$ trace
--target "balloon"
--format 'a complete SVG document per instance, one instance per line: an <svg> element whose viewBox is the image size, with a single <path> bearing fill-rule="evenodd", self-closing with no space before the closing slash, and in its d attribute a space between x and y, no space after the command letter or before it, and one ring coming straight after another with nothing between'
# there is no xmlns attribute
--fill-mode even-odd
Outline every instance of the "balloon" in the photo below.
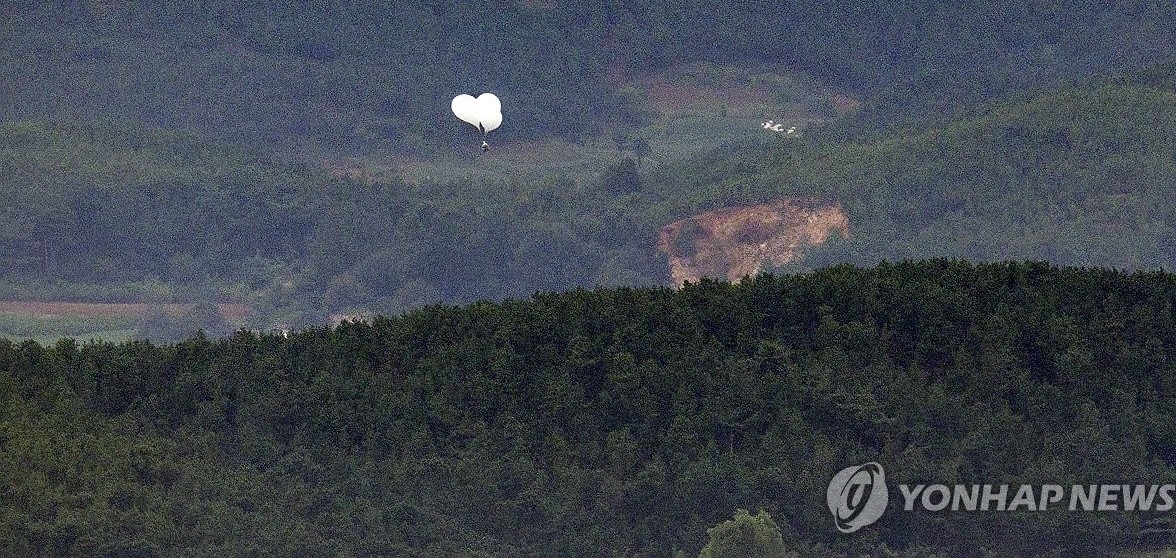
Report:
<svg viewBox="0 0 1176 558"><path fill-rule="evenodd" d="M481 128L484 133L488 133L498 128L502 123L501 104L500 99L495 95L491 93L482 93L476 100L480 107L481 111Z"/></svg>
<svg viewBox="0 0 1176 558"><path fill-rule="evenodd" d="M488 112L501 112L501 103L498 97L491 93L483 93L475 100Z"/></svg>
<svg viewBox="0 0 1176 558"><path fill-rule="evenodd" d="M501 103L498 97L491 93L484 93L475 98L465 93L457 96L451 101L451 109L459 119L474 126L486 134L498 128L502 123Z"/></svg>
<svg viewBox="0 0 1176 558"><path fill-rule="evenodd" d="M462 94L454 98L451 103L452 110L459 119L476 127L479 127L478 104L475 98L467 94Z"/></svg>
<svg viewBox="0 0 1176 558"><path fill-rule="evenodd" d="M495 112L485 116L481 123L482 128L484 133L488 133L498 128L501 124L503 117L501 112Z"/></svg>

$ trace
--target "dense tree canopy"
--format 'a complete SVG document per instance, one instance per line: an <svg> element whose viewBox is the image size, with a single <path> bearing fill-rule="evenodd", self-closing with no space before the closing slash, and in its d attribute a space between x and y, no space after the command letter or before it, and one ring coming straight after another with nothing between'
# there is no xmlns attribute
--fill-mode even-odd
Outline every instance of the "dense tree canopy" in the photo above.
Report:
<svg viewBox="0 0 1176 558"><path fill-rule="evenodd" d="M818 130L808 137L727 148L695 162L643 170L627 155L597 175L523 174L415 184L388 174L353 175L207 142L188 134L106 124L74 125L19 122L0 126L0 191L11 202L0 208L0 276L11 295L119 299L237 300L258 308L267 323L313 324L336 312L397 312L435 302L455 303L526 296L533 292L613 284L648 285L667 282L666 262L654 249L659 228L668 222L710 209L766 201L785 195L815 196L843 204L852 234L816 250L788 270L847 262L870 266L883 259L953 256L992 261L1028 258L1075 265L1108 265L1127 269L1176 268L1176 214L1173 209L1176 146L1166 131L1176 126L1176 92L1162 88L1170 66L1158 66L1137 77L1008 100L938 125L874 138L846 139Z"/></svg>
<svg viewBox="0 0 1176 558"><path fill-rule="evenodd" d="M766 511L761 511L753 517L747 510L739 509L732 520L726 521L708 530L709 540L699 554L699 558L795 558L796 554L789 551L784 542L778 526Z"/></svg>
<svg viewBox="0 0 1176 558"><path fill-rule="evenodd" d="M502 1L492 2L415 1L290 4L273 2L185 1L160 5L138 2L61 2L9 3L0 20L0 68L8 78L0 86L0 121L23 118L90 119L96 116L199 131L227 141L349 152L442 143L451 131L435 122L455 93L496 90L513 109L503 132L522 138L553 135L582 137L625 119L627 98L618 91L627 76L655 71L683 61L781 62L836 85L865 93L894 90L884 110L902 110L913 98L935 109L953 105L952 98L976 99L1015 88L1130 67L1172 53L1176 10L1165 2L995 2L973 3L792 0L785 2L736 3L714 0L619 2Z"/></svg>
<svg viewBox="0 0 1176 558"><path fill-rule="evenodd" d="M24 285L42 285L42 297L94 297L112 300L233 298L257 307L277 321L316 323L331 312L365 310L400 311L428 303L525 296L532 292L611 283L656 283L661 272L647 240L659 217L632 190L640 188L631 160L599 181L557 176L536 179L464 180L442 184L410 185L392 176L351 178L310 166L285 163L253 153L205 143L190 135L105 125L51 125L23 121L0 126L0 193L10 202L0 207L0 276L19 297Z"/></svg>
<svg viewBox="0 0 1176 558"><path fill-rule="evenodd" d="M856 556L882 545L911 556L928 556L937 547L954 555L1089 555L1171 542L1149 513L902 513L896 501L878 523L850 537L837 533L825 503L826 486L834 473L850 464L879 460L892 483L1163 483L1176 481L1176 316L1176 278L1169 274L1056 268L1037 263L984 265L931 261L758 278L736 286L707 282L682 289L582 290L501 303L432 307L397 317L302 332L287 338L241 333L220 341L201 337L170 345L0 343L0 537L16 555L223 556L266 552L276 556L393 555L426 556L665 556L700 553L712 529L741 509L767 510L789 547L814 556Z"/></svg>

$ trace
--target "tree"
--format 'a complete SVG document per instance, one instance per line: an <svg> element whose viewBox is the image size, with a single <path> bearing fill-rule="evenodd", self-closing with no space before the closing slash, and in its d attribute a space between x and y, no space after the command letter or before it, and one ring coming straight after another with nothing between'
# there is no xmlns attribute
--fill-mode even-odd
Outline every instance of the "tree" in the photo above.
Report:
<svg viewBox="0 0 1176 558"><path fill-rule="evenodd" d="M709 541L699 554L699 558L794 558L798 555L786 548L779 527L766 511L762 510L753 517L746 509L737 509L733 518L708 530Z"/></svg>
<svg viewBox="0 0 1176 558"><path fill-rule="evenodd" d="M636 163L633 158L626 156L618 162L607 169L601 181L607 191L615 195L621 195L641 190L640 179Z"/></svg>

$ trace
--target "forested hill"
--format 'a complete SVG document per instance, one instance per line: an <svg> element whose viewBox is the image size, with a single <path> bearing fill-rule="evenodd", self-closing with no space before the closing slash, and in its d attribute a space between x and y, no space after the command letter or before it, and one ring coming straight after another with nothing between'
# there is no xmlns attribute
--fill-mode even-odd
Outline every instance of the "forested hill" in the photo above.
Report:
<svg viewBox="0 0 1176 558"><path fill-rule="evenodd" d="M882 259L961 257L973 260L1039 259L1067 265L1100 265L1124 268L1176 268L1176 213L1171 202L1176 196L1176 143L1167 131L1176 126L1176 92L1169 88L1172 65L1157 67L1139 77L1021 96L961 113L937 125L904 129L862 139L819 137L718 154L693 166L668 168L648 183L669 186L700 209L761 202L783 195L812 195L843 203L853 234L844 242L830 244L810 255L809 264L850 262L869 266Z"/></svg>
<svg viewBox="0 0 1176 558"><path fill-rule="evenodd" d="M1172 53L1176 10L1167 2L1117 2L1110 6L1091 1L947 3L928 0L886 3L809 0L752 3L682 0L660 2L442 1L315 3L294 5L270 2L188 1L157 4L119 1L8 2L0 15L0 121L26 118L88 120L96 117L193 130L225 141L338 152L402 149L447 142L453 130L436 124L454 93L494 90L508 103L506 137L586 136L613 126L632 125L631 97L621 91L629 78L683 62L772 62L809 72L822 81L863 93L894 90L882 111L903 110L912 98L939 108L964 100L1137 65Z"/></svg>
<svg viewBox="0 0 1176 558"><path fill-rule="evenodd" d="M640 186L633 160L606 171L604 179L551 176L534 179L466 180L410 186L393 175L366 173L361 178L321 167L277 161L252 151L212 144L190 134L107 124L82 125L18 122L0 126L0 213L0 277L8 298L61 298L116 301L230 299L256 307L266 319L297 324L321 323L332 312L363 310L392 313L429 303L526 296L534 292L604 284L652 284L660 282L664 267L653 255L654 232L666 213L636 192Z"/></svg>
<svg viewBox="0 0 1176 558"><path fill-rule="evenodd" d="M763 137L738 149L724 149L694 163L641 170L624 158L597 176L563 175L464 179L441 183L407 184L394 175L285 163L248 151L210 144L193 135L107 124L75 125L22 122L0 126L0 190L10 202L0 209L0 273L10 298L60 297L117 300L235 300L257 308L269 323L317 324L330 313L354 311L395 313L424 304L526 296L533 292L610 284L644 285L669 283L667 263L654 249L660 226L706 210L768 201L783 196L812 196L842 204L852 234L811 251L789 270L846 262L869 266L883 259L961 257L975 260L1038 259L1063 264L1112 266L1130 269L1176 268L1175 144L1167 131L1176 127L1176 93L1167 88L1171 65L1154 67L1139 76L1016 98L957 115L943 124L860 139L839 138L819 130L800 138Z"/></svg>
<svg viewBox="0 0 1176 558"><path fill-rule="evenodd" d="M1176 481L1176 275L1055 268L1045 264L972 264L930 261L860 268L836 267L806 275L764 276L736 285L706 282L681 289L573 291L493 304L426 308L398 317L301 332L288 338L241 333L220 341L200 337L172 345L0 342L0 535L11 555L98 556L529 556L693 556L706 540L707 530L741 508L771 512L790 547L810 556L887 555L880 544L908 556L1084 556L1169 542L1165 520L1143 512L905 513L896 492L883 519L851 536L837 533L825 501L830 477L846 466L879 460L890 483L1156 484Z"/></svg>

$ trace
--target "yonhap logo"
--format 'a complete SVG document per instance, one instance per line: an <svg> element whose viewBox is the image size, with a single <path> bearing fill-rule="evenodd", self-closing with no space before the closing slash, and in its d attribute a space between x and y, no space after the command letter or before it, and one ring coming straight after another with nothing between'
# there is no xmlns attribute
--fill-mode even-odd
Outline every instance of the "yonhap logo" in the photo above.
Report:
<svg viewBox="0 0 1176 558"><path fill-rule="evenodd" d="M885 483L885 473L882 465L876 462L870 462L862 465L847 467L833 477L827 489L827 504L834 517L837 529L844 533L851 533L877 521L886 510L888 502L888 490Z"/></svg>
<svg viewBox="0 0 1176 558"><path fill-rule="evenodd" d="M1176 483L1121 483L1016 485L1010 484L898 484L904 504L896 512L919 512L931 513L976 512L1039 512L1061 509L1072 512L1170 512L1176 509ZM827 489L827 504L834 517L836 528L843 533L852 533L879 520L887 509L889 497L883 466L875 461L843 469L832 478Z"/></svg>

